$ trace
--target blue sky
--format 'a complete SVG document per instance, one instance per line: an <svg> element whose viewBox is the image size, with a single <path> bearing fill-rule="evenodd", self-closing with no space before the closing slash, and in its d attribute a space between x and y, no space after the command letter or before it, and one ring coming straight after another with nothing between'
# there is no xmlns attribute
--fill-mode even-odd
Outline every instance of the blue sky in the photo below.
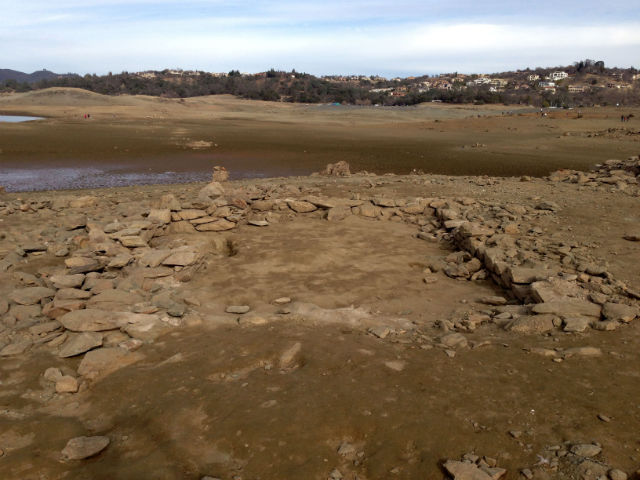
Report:
<svg viewBox="0 0 640 480"><path fill-rule="evenodd" d="M98 73L170 68L228 71L234 69L249 72L263 71L271 68L304 71L316 74L380 74L385 76L431 74L445 72L494 72L526 67L564 65L583 58L602 59L608 65L640 67L640 0L530 1L469 1L397 0L393 2L375 0L273 1L191 0L0 0L0 68L11 68L29 72L43 68L59 72Z"/></svg>

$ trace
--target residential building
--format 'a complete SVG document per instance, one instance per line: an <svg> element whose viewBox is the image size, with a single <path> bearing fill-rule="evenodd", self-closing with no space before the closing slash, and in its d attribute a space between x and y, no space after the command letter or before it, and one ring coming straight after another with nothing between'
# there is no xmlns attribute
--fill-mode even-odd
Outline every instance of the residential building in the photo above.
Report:
<svg viewBox="0 0 640 480"><path fill-rule="evenodd" d="M578 85L572 85L568 87L568 92L571 93L582 93L586 91L587 89L587 87L586 86Z"/></svg>
<svg viewBox="0 0 640 480"><path fill-rule="evenodd" d="M532 82L536 81L540 79L540 76L537 74L531 74L527 76L527 80L531 82Z"/></svg>
<svg viewBox="0 0 640 480"><path fill-rule="evenodd" d="M550 74L549 77L551 80L556 81L561 80L568 77L569 76L566 72L562 71L555 71Z"/></svg>

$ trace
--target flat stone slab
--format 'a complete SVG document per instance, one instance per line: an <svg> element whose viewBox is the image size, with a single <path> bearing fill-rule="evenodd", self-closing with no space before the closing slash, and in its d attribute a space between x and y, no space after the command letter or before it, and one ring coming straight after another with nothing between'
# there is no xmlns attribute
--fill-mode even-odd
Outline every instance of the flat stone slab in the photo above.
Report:
<svg viewBox="0 0 640 480"><path fill-rule="evenodd" d="M94 332L117 329L121 326L121 321L119 317L112 312L96 309L87 309L72 311L58 318L58 320L66 329L77 332Z"/></svg>
<svg viewBox="0 0 640 480"><path fill-rule="evenodd" d="M563 318L581 316L587 316L599 318L601 314L601 306L585 300L567 298L567 299L560 301L553 301L534 305L532 309L533 312L539 314L554 314Z"/></svg>
<svg viewBox="0 0 640 480"><path fill-rule="evenodd" d="M44 287L27 287L15 290L8 296L10 300L20 305L34 305L38 303L43 299L52 297L56 294L55 290Z"/></svg>
<svg viewBox="0 0 640 480"><path fill-rule="evenodd" d="M119 369L141 360L144 356L137 352L130 352L120 347L106 348L105 347L87 352L78 368L78 374L88 379L93 380L103 377Z"/></svg>
<svg viewBox="0 0 640 480"><path fill-rule="evenodd" d="M550 269L523 267L513 267L509 269L509 277L512 282L518 284L529 284L537 281L544 280L556 274L557 272Z"/></svg>
<svg viewBox="0 0 640 480"><path fill-rule="evenodd" d="M99 436L87 437L83 436L74 438L68 441L66 445L62 451L62 455L69 460L82 460L96 455L103 451L109 445L110 441L108 437L104 436Z"/></svg>
<svg viewBox="0 0 640 480"><path fill-rule="evenodd" d="M93 332L85 332L77 334L70 334L67 340L63 345L58 354L59 357L66 358L82 354L96 347L102 346L103 341L103 337L101 333Z"/></svg>
<svg viewBox="0 0 640 480"><path fill-rule="evenodd" d="M245 305L241 306L228 306L225 311L228 313L237 314L244 314L250 311L250 307Z"/></svg>
<svg viewBox="0 0 640 480"><path fill-rule="evenodd" d="M492 480L492 477L483 471L479 469L477 465L465 462L448 460L443 466L455 480Z"/></svg>
<svg viewBox="0 0 640 480"><path fill-rule="evenodd" d="M217 231L224 231L232 229L236 227L236 223L224 219L220 219L213 222L203 224L196 226L196 230L201 232L212 231L216 232Z"/></svg>
<svg viewBox="0 0 640 480"><path fill-rule="evenodd" d="M529 334L535 334L544 333L552 330L555 328L553 322L555 315L549 314L538 315L524 316L517 319L512 322L507 326L507 330L518 333Z"/></svg>
<svg viewBox="0 0 640 480"><path fill-rule="evenodd" d="M198 258L198 253L191 251L183 251L181 252L176 252L165 258L162 262L163 265L172 266L186 266L194 264Z"/></svg>

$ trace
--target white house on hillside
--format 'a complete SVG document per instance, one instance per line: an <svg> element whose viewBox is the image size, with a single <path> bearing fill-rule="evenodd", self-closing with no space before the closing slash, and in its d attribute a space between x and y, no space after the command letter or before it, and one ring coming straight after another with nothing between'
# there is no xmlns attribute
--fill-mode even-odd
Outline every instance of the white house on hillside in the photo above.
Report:
<svg viewBox="0 0 640 480"><path fill-rule="evenodd" d="M550 79L554 81L562 80L563 79L568 77L569 76L566 72L562 71L555 71L557 72L552 72L549 76Z"/></svg>

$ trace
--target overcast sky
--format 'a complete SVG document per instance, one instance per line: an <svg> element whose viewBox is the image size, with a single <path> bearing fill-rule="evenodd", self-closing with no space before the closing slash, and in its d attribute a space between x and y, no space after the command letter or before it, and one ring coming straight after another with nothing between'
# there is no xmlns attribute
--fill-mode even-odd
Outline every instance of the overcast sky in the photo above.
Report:
<svg viewBox="0 0 640 480"><path fill-rule="evenodd" d="M430 74L446 72L496 72L526 67L566 65L583 58L602 59L609 66L640 67L640 0L528 0L453 1L411 0L382 1L376 0L255 0L0 0L0 67L30 72L44 68L57 72L98 73L173 68L224 71L258 72L271 68L303 71L315 74L380 74L385 76Z"/></svg>

